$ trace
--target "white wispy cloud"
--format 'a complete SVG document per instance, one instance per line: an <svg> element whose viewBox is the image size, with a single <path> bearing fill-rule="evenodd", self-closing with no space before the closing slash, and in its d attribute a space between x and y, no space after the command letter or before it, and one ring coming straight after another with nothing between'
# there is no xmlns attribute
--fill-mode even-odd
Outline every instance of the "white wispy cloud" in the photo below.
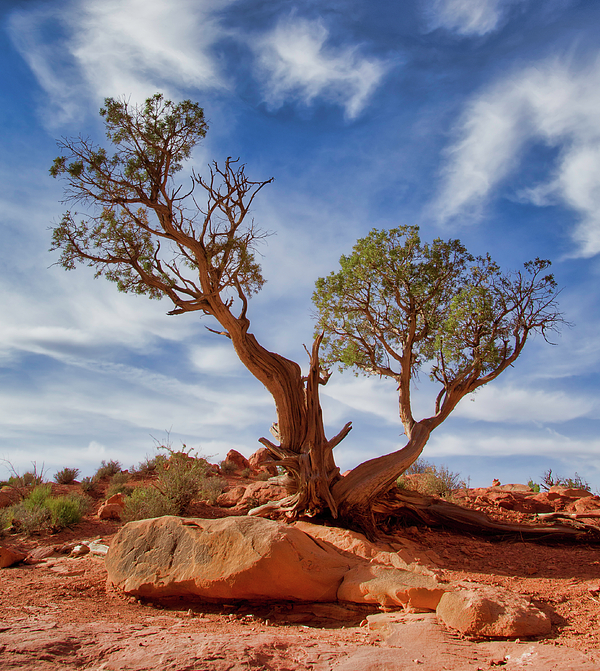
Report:
<svg viewBox="0 0 600 671"><path fill-rule="evenodd" d="M430 29L443 28L467 36L480 36L494 31L502 24L510 5L520 2L525 2L529 0L428 0L426 10Z"/></svg>
<svg viewBox="0 0 600 671"><path fill-rule="evenodd" d="M579 217L572 234L578 249L574 255L588 257L600 252L600 117L597 112L600 105L600 58L585 66L570 63L554 58L512 73L478 95L468 104L455 132L455 143L448 149L440 193L434 205L434 214L441 223L459 219L465 221L477 219L501 182L518 166L525 148L536 142L560 148L552 175L546 182L521 189L515 196L541 206L560 203L574 210Z"/></svg>
<svg viewBox="0 0 600 671"><path fill-rule="evenodd" d="M462 401L454 412L455 416L475 420L508 424L536 423L559 423L591 415L598 407L598 403L591 398L568 394L562 391L546 391L506 385L492 385L484 387Z"/></svg>
<svg viewBox="0 0 600 671"><path fill-rule="evenodd" d="M269 106L276 109L289 100L299 100L308 106L318 97L343 107L348 118L353 119L361 113L374 91L380 84L389 66L384 61L361 54L359 46L344 46L334 47L328 45L329 32L321 20L309 20L292 16L280 21L272 31L250 44L256 54L259 75L264 82L264 96Z"/></svg>
<svg viewBox="0 0 600 671"><path fill-rule="evenodd" d="M191 86L203 89L225 86L225 81L211 47L224 35L215 13L236 0L89 0L73 0L68 3L50 7L42 5L18 11L11 16L9 26L12 39L52 102L61 122L72 119L80 109L81 98L98 100L106 96L126 95L139 102L155 91Z"/></svg>

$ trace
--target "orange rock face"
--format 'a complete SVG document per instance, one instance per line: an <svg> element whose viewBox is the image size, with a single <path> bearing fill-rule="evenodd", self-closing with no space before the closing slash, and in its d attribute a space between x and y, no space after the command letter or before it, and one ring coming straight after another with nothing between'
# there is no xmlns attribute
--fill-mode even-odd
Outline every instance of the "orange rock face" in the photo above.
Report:
<svg viewBox="0 0 600 671"><path fill-rule="evenodd" d="M498 588L482 585L472 585L474 587L445 592L442 596L437 607L437 618L449 627L457 630L466 636L489 638L516 638L547 635L551 630L551 622L549 617L520 595Z"/></svg>
<svg viewBox="0 0 600 671"><path fill-rule="evenodd" d="M316 544L314 540L299 530L274 521L252 517L232 517L209 520L166 517L132 522L125 525L113 539L105 561L110 583L131 595L154 598L189 595L212 600L284 600L335 601L338 588L351 563L337 552Z"/></svg>
<svg viewBox="0 0 600 671"><path fill-rule="evenodd" d="M275 477L278 473L276 465L273 463L273 459L266 448L263 447L258 449L254 454L252 454L248 461L252 470L258 473L261 472L266 472Z"/></svg>
<svg viewBox="0 0 600 671"><path fill-rule="evenodd" d="M230 450L226 456L226 461L230 462L235 464L237 470L240 471L250 467L250 462L242 454L235 450Z"/></svg>
<svg viewBox="0 0 600 671"><path fill-rule="evenodd" d="M25 553L19 551L4 547L0 547L0 568L4 568L9 567L24 560L26 556Z"/></svg>

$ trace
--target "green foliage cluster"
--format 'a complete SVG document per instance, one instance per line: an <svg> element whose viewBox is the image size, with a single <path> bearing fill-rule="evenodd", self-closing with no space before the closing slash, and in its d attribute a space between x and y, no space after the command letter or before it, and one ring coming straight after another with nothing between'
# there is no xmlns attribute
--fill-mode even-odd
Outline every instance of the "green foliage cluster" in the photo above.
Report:
<svg viewBox="0 0 600 671"><path fill-rule="evenodd" d="M401 418L408 436L414 422L410 405L410 382L425 368L432 379L442 385L435 403L435 417L442 422L463 396L495 378L518 357L529 335L538 332L545 337L564 321L556 306L556 281L547 271L551 262L539 259L525 263L522 271L504 274L489 255L473 257L460 241L435 239L431 244L421 242L417 226L403 226L389 230L374 230L355 244L352 253L340 258L340 270L318 280L313 297L317 318L316 331L324 333L322 359L328 365L337 363L341 369L353 367L357 374L374 374L394 378L399 384Z"/></svg>
<svg viewBox="0 0 600 671"><path fill-rule="evenodd" d="M74 468L76 469L68 468L64 468L54 474L54 481L58 484L68 485L73 483L79 474L81 470Z"/></svg>
<svg viewBox="0 0 600 671"><path fill-rule="evenodd" d="M98 480L94 477L87 476L81 479L80 486L82 491L87 494L92 494L98 490Z"/></svg>
<svg viewBox="0 0 600 671"><path fill-rule="evenodd" d="M150 487L137 487L125 500L125 508L121 519L128 521L171 514L182 515L187 512L193 500L197 498L206 499L213 505L217 498L221 494L226 483L220 478L207 476L209 465L205 458L190 455L190 451L177 452L168 447L162 446L169 454L168 458L161 455L162 459L157 459L153 469L157 477Z"/></svg>
<svg viewBox="0 0 600 671"><path fill-rule="evenodd" d="M134 489L126 484L130 479L130 475L122 471L120 471L113 474L109 481L109 485L106 491L106 496L107 498L119 493L126 495L130 495Z"/></svg>
<svg viewBox="0 0 600 671"><path fill-rule="evenodd" d="M437 466L423 459L418 459L407 469L403 475L398 478L397 485L399 488L412 490L423 494L447 499L452 498L454 491L458 489L466 488L467 484L460 474L450 471L445 465Z"/></svg>
<svg viewBox="0 0 600 671"><path fill-rule="evenodd" d="M75 494L53 497L51 485L39 485L34 487L25 499L3 510L0 516L0 530L5 532L9 529L16 533L23 533L29 536L50 531L55 531L75 525L80 521L88 506L88 498Z"/></svg>
<svg viewBox="0 0 600 671"><path fill-rule="evenodd" d="M153 457L148 456L137 465L139 466L132 466L129 470L133 478L145 478L155 476L157 472L157 468L166 461L167 457L162 454L158 454Z"/></svg>
<svg viewBox="0 0 600 671"><path fill-rule="evenodd" d="M101 465L98 469L93 477L97 480L100 480L105 478L109 478L122 471L121 463L115 460L111 460L108 462L102 459Z"/></svg>
<svg viewBox="0 0 600 671"><path fill-rule="evenodd" d="M543 473L540 484L536 484L530 481L528 485L536 491L540 491L540 488L548 491L552 486L557 486L575 489L582 489L587 491L591 491L591 487L589 483L576 472L573 477L561 477L553 474L552 469L549 469Z"/></svg>

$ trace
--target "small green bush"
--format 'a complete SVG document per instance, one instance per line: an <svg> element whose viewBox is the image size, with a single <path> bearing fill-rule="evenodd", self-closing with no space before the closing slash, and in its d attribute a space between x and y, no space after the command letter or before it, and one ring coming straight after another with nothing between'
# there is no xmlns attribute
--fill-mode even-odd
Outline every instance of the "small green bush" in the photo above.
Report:
<svg viewBox="0 0 600 671"><path fill-rule="evenodd" d="M452 472L445 466L438 467L424 460L418 459L397 480L397 486L402 489L409 489L430 496L436 496L442 498L451 498L454 490L462 488L466 488L466 482L461 478L460 474Z"/></svg>
<svg viewBox="0 0 600 671"><path fill-rule="evenodd" d="M174 515L178 514L175 504L171 501L161 492L154 487L137 487L125 500L124 510L121 515L121 519L126 522L143 519L147 519L169 515Z"/></svg>
<svg viewBox="0 0 600 671"><path fill-rule="evenodd" d="M220 467L222 473L228 475L233 474L237 470L237 466L233 461L225 460L219 463Z"/></svg>
<svg viewBox="0 0 600 671"><path fill-rule="evenodd" d="M54 479L57 484L67 485L72 484L80 473L80 469L64 468L54 475Z"/></svg>
<svg viewBox="0 0 600 671"><path fill-rule="evenodd" d="M139 462L137 467L132 466L130 470L132 476L142 478L156 476L158 466L166 461L167 458L161 454L151 457L147 456L143 461Z"/></svg>
<svg viewBox="0 0 600 671"><path fill-rule="evenodd" d="M13 527L15 531L24 533L29 536L50 531L57 531L67 526L72 526L80 521L88 505L86 497L75 495L51 497L51 485L43 485L37 487L22 501L3 511L2 528Z"/></svg>
<svg viewBox="0 0 600 671"><path fill-rule="evenodd" d="M205 477L203 480L198 493L198 498L205 500L207 500L210 505L215 505L218 498L223 492L228 483L225 479L217 477Z"/></svg>
<svg viewBox="0 0 600 671"><path fill-rule="evenodd" d="M61 529L73 526L81 521L83 513L80 502L72 497L67 496L51 497L46 502L46 506L50 512L51 516L51 524L54 529Z"/></svg>
<svg viewBox="0 0 600 671"><path fill-rule="evenodd" d="M269 480L271 476L268 472L264 471L260 471L256 476L255 479L258 481L265 481Z"/></svg>
<svg viewBox="0 0 600 671"><path fill-rule="evenodd" d="M96 478L87 476L81 480L80 485L81 489L84 493L89 494L96 492L98 489L98 482Z"/></svg>
<svg viewBox="0 0 600 671"><path fill-rule="evenodd" d="M27 499L11 506L12 520L12 525L17 532L22 532L29 536L42 533L51 529L51 512L45 505L35 504L31 504Z"/></svg>
<svg viewBox="0 0 600 671"><path fill-rule="evenodd" d="M111 477L109 485L106 491L106 496L110 497L118 493L121 493L127 496L133 492L133 488L125 484L129 481L130 477L127 473L121 472L117 472Z"/></svg>
<svg viewBox="0 0 600 671"><path fill-rule="evenodd" d="M165 447L171 456L159 466L156 488L165 495L167 499L173 503L178 514L182 515L187 511L193 499L197 497L204 483L206 473L208 469L208 463L205 459L191 456L185 452L177 452Z"/></svg>
<svg viewBox="0 0 600 671"><path fill-rule="evenodd" d="M557 486L575 489L582 489L587 491L591 491L590 484L576 472L573 477L562 477L556 476L552 473L552 469L549 469L543 473L540 486L547 491L553 486Z"/></svg>
<svg viewBox="0 0 600 671"><path fill-rule="evenodd" d="M122 470L122 467L119 461L113 460L106 462L105 460L101 460L101 465L96 472L94 477L98 480L111 477Z"/></svg>
<svg viewBox="0 0 600 671"><path fill-rule="evenodd" d="M48 484L44 485L38 485L30 492L25 500L25 505L31 508L37 505L44 506L47 500L52 494L52 489L51 485Z"/></svg>

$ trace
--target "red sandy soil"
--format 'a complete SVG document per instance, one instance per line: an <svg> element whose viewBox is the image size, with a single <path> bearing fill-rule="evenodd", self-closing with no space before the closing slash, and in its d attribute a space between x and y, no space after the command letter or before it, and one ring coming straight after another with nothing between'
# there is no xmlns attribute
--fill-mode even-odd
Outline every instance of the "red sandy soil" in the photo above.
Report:
<svg viewBox="0 0 600 671"><path fill-rule="evenodd" d="M87 555L81 558L55 557L36 565L20 565L0 571L0 670L32 669L38 671L86 669L113 671L150 669L180 671L297 671L392 671L416 668L426 671L502 669L529 669L537 671L591 671L600 669L600 547L572 543L545 545L516 541L493 541L437 530L412 527L399 531L435 559L442 579L470 581L500 586L531 597L534 604L550 615L553 625L552 635L540 642L477 642L464 640L439 626L434 615L406 615L406 626L387 640L364 620L369 608L316 604L213 604L173 601L160 604L142 603L107 589L103 559ZM5 546L26 551L39 546L102 538L108 545L121 524L94 518L99 499L81 524L56 535L29 538L9 536L1 540ZM216 517L230 515L233 511L198 503L191 516ZM511 519L510 511L498 511L499 518Z"/></svg>

